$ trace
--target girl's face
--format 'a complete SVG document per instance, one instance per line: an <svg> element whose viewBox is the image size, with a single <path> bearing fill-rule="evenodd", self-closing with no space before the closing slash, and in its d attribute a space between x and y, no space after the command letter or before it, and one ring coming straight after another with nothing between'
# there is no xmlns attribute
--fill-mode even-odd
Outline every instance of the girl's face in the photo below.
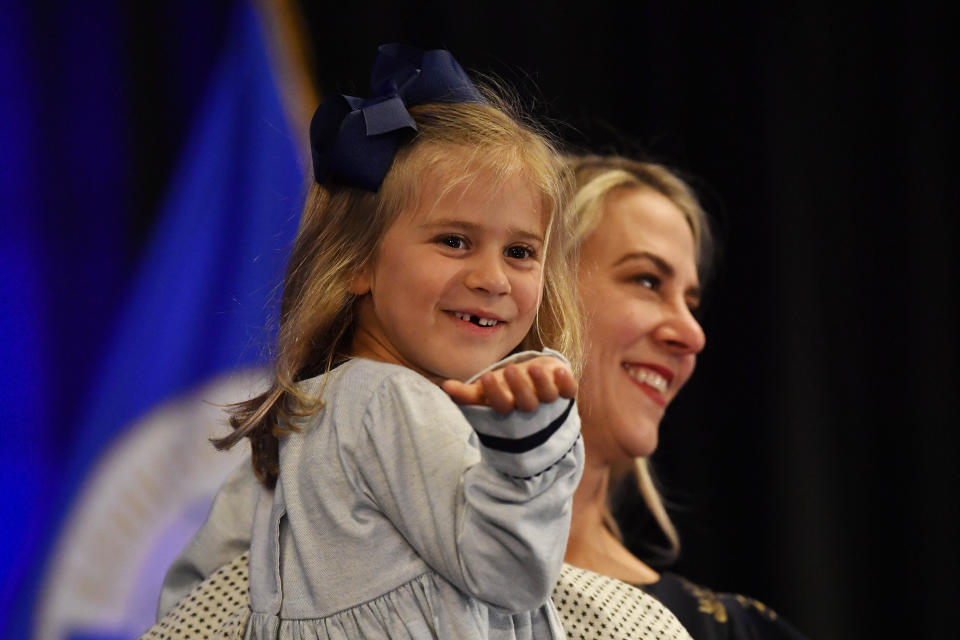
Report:
<svg viewBox="0 0 960 640"><path fill-rule="evenodd" d="M373 264L357 277L350 290L362 297L358 304L358 320L353 344L355 355L406 366L437 382L450 378L464 380L508 354L520 343L532 326L541 297L544 241L546 228L539 196L518 174L496 189L482 176L443 193L440 179L427 177L418 204L402 212L385 233Z"/></svg>
<svg viewBox="0 0 960 640"><path fill-rule="evenodd" d="M607 196L602 221L582 246L579 279L580 294L586 320L587 354L578 397L587 452L604 465L651 454L656 449L659 425L666 407L693 373L696 357L705 345L705 334L691 312L700 301L693 234L682 213L669 199L649 188L631 188L614 191Z"/></svg>

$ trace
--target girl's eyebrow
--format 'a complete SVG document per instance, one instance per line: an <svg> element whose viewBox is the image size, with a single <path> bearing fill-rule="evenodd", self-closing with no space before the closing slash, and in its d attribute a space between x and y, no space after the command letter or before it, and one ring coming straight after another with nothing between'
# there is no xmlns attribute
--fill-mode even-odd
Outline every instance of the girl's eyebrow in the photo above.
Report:
<svg viewBox="0 0 960 640"><path fill-rule="evenodd" d="M672 265L659 256L648 251L641 251L637 252L630 252L620 257L613 265L614 268L626 262L645 259L651 261L664 276L668 278L675 278L676 272ZM691 286L684 292L685 296L693 298L697 300L701 298L702 292L699 286Z"/></svg>
<svg viewBox="0 0 960 640"><path fill-rule="evenodd" d="M427 229L440 228L456 228L475 233L484 230L484 225L458 219L450 218L429 219L420 226ZM544 243L543 235L518 227L511 226L507 228L508 235L512 236L516 236L531 242Z"/></svg>

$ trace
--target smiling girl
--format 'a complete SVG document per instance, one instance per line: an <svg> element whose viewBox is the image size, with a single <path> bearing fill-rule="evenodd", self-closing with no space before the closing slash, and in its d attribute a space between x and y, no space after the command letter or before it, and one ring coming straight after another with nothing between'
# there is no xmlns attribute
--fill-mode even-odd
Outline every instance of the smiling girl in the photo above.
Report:
<svg viewBox="0 0 960 640"><path fill-rule="evenodd" d="M251 532L249 638L423 638L550 638L564 635L548 596L562 565L572 499L584 463L574 396L577 386L567 361L547 347L576 355L578 340L559 213L567 185L558 158L547 140L483 97L448 53L384 46L375 62L370 100L335 95L319 107L310 128L316 182L310 190L285 278L274 380L267 392L233 409L234 432L216 443L223 448L249 437L256 475L275 490L261 492ZM444 388L469 406L454 405Z"/></svg>

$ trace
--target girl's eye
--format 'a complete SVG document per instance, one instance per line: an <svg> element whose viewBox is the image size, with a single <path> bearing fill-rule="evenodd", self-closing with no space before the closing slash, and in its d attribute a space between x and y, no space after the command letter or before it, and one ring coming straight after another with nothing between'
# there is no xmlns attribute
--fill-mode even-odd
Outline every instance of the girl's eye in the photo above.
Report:
<svg viewBox="0 0 960 640"><path fill-rule="evenodd" d="M520 245L516 245L507 248L504 254L511 258L521 260L535 257L534 251L529 247Z"/></svg>
<svg viewBox="0 0 960 640"><path fill-rule="evenodd" d="M463 237L452 235L446 235L436 239L439 243L451 248L458 249L465 248L465 241Z"/></svg>

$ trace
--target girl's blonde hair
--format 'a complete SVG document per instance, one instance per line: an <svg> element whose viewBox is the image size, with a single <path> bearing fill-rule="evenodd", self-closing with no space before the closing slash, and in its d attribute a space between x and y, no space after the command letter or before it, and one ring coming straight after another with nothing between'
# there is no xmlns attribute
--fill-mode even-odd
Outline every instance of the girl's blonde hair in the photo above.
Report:
<svg viewBox="0 0 960 640"><path fill-rule="evenodd" d="M547 229L544 247L544 291L534 324L517 349L553 348L567 355L578 371L582 352L579 318L574 303L574 276L567 259L569 231L562 215L570 190L570 176L551 139L532 123L515 114L515 109L490 91L485 91L488 103L423 104L409 109L419 129L412 140L400 148L379 190L375 193L328 181L310 186L284 280L273 380L265 393L230 408L232 433L213 442L218 449L227 449L246 436L251 442L254 472L261 481L272 487L278 471L279 439L297 429L296 420L320 411L324 405L321 396L309 397L298 387L298 381L323 373L349 358L358 297L349 291L356 275L373 262L384 233L401 212L419 203L421 181L427 176L440 180L444 190L482 176L493 189L499 188L512 176L519 174L539 193Z"/></svg>
<svg viewBox="0 0 960 640"><path fill-rule="evenodd" d="M652 189L669 199L682 213L693 234L695 244L697 269L701 282L707 279L712 262L713 241L708 218L691 187L667 167L655 163L638 161L616 155L606 156L567 156L567 162L573 174L575 192L570 204L569 223L571 227L571 262L578 262L579 248L602 221L606 200L611 192L624 189ZM652 475L648 459L642 457L635 460L634 471L643 500L670 544L666 554L668 560L675 560L679 554L680 544L678 533L667 512ZM620 537L619 528L608 505L604 514L604 522L611 531Z"/></svg>

